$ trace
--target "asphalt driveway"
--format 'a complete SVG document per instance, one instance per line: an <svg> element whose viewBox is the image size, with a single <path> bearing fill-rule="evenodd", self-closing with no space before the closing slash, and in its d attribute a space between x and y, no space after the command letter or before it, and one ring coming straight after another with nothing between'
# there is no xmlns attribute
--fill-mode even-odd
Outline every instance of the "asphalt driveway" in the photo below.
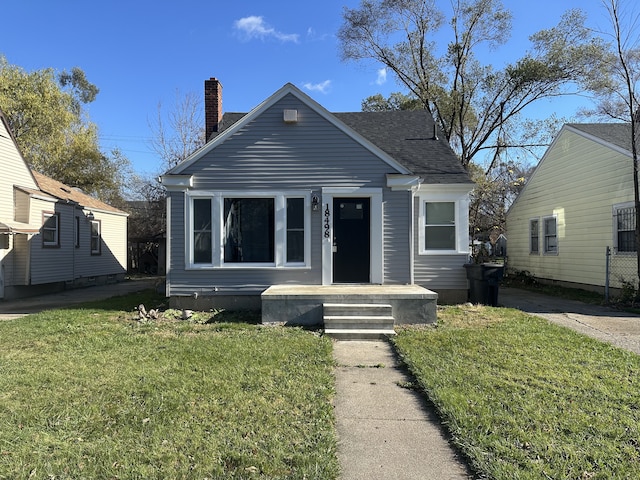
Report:
<svg viewBox="0 0 640 480"><path fill-rule="evenodd" d="M563 299L525 290L500 287L498 302L500 306L519 309L525 312L545 318L557 324L570 328L579 332L628 350L640 355L640 316L620 311L607 307L587 304L582 302Z"/></svg>

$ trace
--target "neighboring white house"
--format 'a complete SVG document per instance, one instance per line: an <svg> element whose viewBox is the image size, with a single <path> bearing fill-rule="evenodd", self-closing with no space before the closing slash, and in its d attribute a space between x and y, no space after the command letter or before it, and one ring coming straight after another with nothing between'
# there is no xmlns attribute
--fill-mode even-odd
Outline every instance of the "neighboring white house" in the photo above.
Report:
<svg viewBox="0 0 640 480"><path fill-rule="evenodd" d="M587 289L602 290L606 281L606 248L611 247L612 287L620 287L623 281L632 279L635 274L636 247L633 236L635 221L633 214L633 168L630 125L621 123L610 124L568 124L563 127L541 160L535 171L507 214L508 264L510 270L525 271L539 279ZM620 267L624 264L631 265L626 271Z"/></svg>
<svg viewBox="0 0 640 480"><path fill-rule="evenodd" d="M4 169L0 179L0 299L18 298L66 288L120 280L125 277L127 261L127 214L73 188L31 170L22 156L4 115L0 111L0 163Z"/></svg>
<svg viewBox="0 0 640 480"><path fill-rule="evenodd" d="M205 104L208 144L161 177L168 194L167 296L184 304L190 299L198 301L200 307L256 305L263 291L273 285L342 285L347 284L420 285L438 293L441 302L466 301L467 282L463 265L468 259L468 196L473 184L443 136L437 137L435 123L426 111L331 113L292 84L286 84L249 113L222 113L222 87L216 79L205 80Z"/></svg>

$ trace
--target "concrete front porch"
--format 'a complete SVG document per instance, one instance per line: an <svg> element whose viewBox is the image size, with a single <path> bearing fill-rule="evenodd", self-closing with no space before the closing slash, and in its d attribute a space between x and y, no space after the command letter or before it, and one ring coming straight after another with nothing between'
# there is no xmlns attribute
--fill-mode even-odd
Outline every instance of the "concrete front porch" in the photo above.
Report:
<svg viewBox="0 0 640 480"><path fill-rule="evenodd" d="M262 323L284 323L288 325L319 326L327 327L326 323L328 318L335 319L334 313L324 312L330 307L335 311L337 305L361 307L361 325L353 324L353 329L363 329L376 321L371 321L367 306L389 307L390 313L391 330L394 324L417 324L432 323L436 321L436 313L437 293L416 285L333 285L329 286L311 285L273 285L261 294L262 312ZM341 325L347 320L354 321L353 307L350 312L342 317Z"/></svg>

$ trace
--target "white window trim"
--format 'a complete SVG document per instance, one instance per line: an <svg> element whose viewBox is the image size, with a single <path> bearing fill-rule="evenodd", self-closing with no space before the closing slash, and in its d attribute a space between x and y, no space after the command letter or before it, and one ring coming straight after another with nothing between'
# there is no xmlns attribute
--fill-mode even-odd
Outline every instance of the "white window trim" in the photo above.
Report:
<svg viewBox="0 0 640 480"><path fill-rule="evenodd" d="M529 241L529 255L540 255L541 251L540 244L540 238L541 222L539 217L529 218L528 228L529 227L528 231ZM537 232L538 246L537 244L538 250L534 252L532 246L533 246L531 233L532 232L531 228L531 224L534 220L538 222Z"/></svg>
<svg viewBox="0 0 640 480"><path fill-rule="evenodd" d="M627 208L631 208L635 206L635 202L626 202L624 203L616 204L612 206L612 220L613 224L612 233L613 238L612 239L613 251L615 255L634 256L638 253L634 251L628 251L618 252L618 229L617 214L618 210Z"/></svg>
<svg viewBox="0 0 640 480"><path fill-rule="evenodd" d="M542 239L542 251L543 255L552 256L556 256L559 254L558 227L558 222L557 215L549 215L542 217L541 221ZM554 219L555 226L556 250L554 251L547 251L546 242L546 229L545 224L547 219Z"/></svg>
<svg viewBox="0 0 640 480"><path fill-rule="evenodd" d="M185 197L185 243L186 247L185 264L185 269L190 270L233 269L300 269L311 268L311 191L291 191L187 191ZM223 215L225 198L274 198L274 262L268 263L224 263L224 220ZM208 198L212 200L212 264L193 263L193 199ZM303 198L305 211L304 226L304 241L305 255L304 262L286 262L286 236L287 232L286 215L286 198Z"/></svg>
<svg viewBox="0 0 640 480"><path fill-rule="evenodd" d="M323 217L322 266L322 285L333 285L333 221L334 217L333 206L334 197L370 198L370 284L382 284L384 277L383 269L384 263L383 236L383 194L381 188L338 187L323 187L322 192L322 206L321 211L323 216L327 208L329 212L329 232L325 232L324 224L325 220Z"/></svg>
<svg viewBox="0 0 640 480"><path fill-rule="evenodd" d="M418 255L438 255L469 254L468 239L468 232L465 227L468 223L469 199L467 193L463 196L455 192L438 192L428 193L418 193L419 204L418 221ZM426 203L437 203L440 202L454 203L455 218L456 244L454 249L448 250L430 250L426 249L426 238L425 234L426 220Z"/></svg>

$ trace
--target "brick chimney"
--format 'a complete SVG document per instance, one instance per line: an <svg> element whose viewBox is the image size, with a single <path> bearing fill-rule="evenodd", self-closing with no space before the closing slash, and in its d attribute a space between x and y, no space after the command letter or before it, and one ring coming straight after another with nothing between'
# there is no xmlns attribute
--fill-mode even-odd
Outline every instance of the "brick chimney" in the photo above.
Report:
<svg viewBox="0 0 640 480"><path fill-rule="evenodd" d="M219 125L222 119L222 85L216 78L212 77L204 82L205 126L206 140L208 141L213 133L218 132Z"/></svg>

